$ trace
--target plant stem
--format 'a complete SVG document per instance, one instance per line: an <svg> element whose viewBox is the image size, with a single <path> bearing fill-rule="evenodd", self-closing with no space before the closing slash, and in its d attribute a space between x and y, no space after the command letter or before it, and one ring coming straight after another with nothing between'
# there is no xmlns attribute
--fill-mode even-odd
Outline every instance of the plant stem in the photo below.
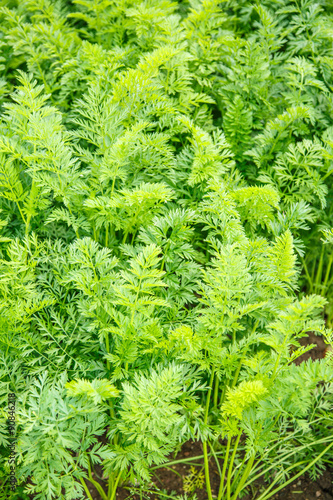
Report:
<svg viewBox="0 0 333 500"><path fill-rule="evenodd" d="M213 500L210 482L209 471L209 463L207 449L207 442L205 441L203 442L204 460L205 475L206 483L206 487L208 498L208 500Z"/></svg>
<svg viewBox="0 0 333 500"><path fill-rule="evenodd" d="M309 287L310 287L309 291L311 294L313 286L313 282L308 270L308 268L304 258L301 258L301 259L306 276L309 283Z"/></svg>
<svg viewBox="0 0 333 500"><path fill-rule="evenodd" d="M215 460L217 468L218 468L219 475L221 476L222 472L221 471L220 465L217 457L217 453L215 452L214 448L210 443L210 448L213 456Z"/></svg>
<svg viewBox="0 0 333 500"><path fill-rule="evenodd" d="M215 376L214 399L214 408L217 408L218 400L219 381L219 379L217 373Z"/></svg>
<svg viewBox="0 0 333 500"><path fill-rule="evenodd" d="M207 450L207 442L205 441L203 442L204 462L205 474L206 484L206 488L208 496L208 500L213 500L210 482L209 471L209 462ZM204 424L207 424L208 419L208 415L210 402L212 390L212 386L214 378L214 369L212 369L212 372L210 377L208 394L207 395L206 405L204 419Z"/></svg>
<svg viewBox="0 0 333 500"><path fill-rule="evenodd" d="M238 377L243 363L244 357L243 355L242 358L240 360L235 373L231 386L231 388L234 388L238 380Z"/></svg>
<svg viewBox="0 0 333 500"><path fill-rule="evenodd" d="M230 462L230 464L228 468L227 481L227 500L230 500L231 492L231 478L232 474L233 466L234 461L238 446L242 431L240 430L237 437L234 447Z"/></svg>
<svg viewBox="0 0 333 500"><path fill-rule="evenodd" d="M112 472L109 476L108 481L108 494L107 492L108 497L110 496L112 491L113 491L113 474Z"/></svg>
<svg viewBox="0 0 333 500"><path fill-rule="evenodd" d="M160 492L162 491L157 490L153 490L145 489L145 492L148 493L158 494L158 496L164 497L173 500L175 499L174 495L170 495ZM139 488L131 487L123 487L126 489L132 491L140 491L140 489Z"/></svg>
<svg viewBox="0 0 333 500"><path fill-rule="evenodd" d="M253 455L248 462L244 472L239 483L234 495L233 494L232 500L237 500L237 498L243 487L251 471L255 456Z"/></svg>
<svg viewBox="0 0 333 500"><path fill-rule="evenodd" d="M227 383L223 388L220 400L219 406L221 407L224 401L226 393Z"/></svg>
<svg viewBox="0 0 333 500"><path fill-rule="evenodd" d="M108 500L108 499L100 484L92 478L91 468L90 464L90 460L88 456L88 474L89 480L96 488L100 494L103 499L104 500Z"/></svg>
<svg viewBox="0 0 333 500"><path fill-rule="evenodd" d="M321 251L320 256L319 263L316 276L315 283L315 288L314 292L317 294L320 293L320 284L322 276L323 263L324 253L324 247L323 245Z"/></svg>
<svg viewBox="0 0 333 500"><path fill-rule="evenodd" d="M83 478L81 477L80 476L80 481L83 486L87 496L89 500L93 500L93 499L87 485L86 484Z"/></svg>
<svg viewBox="0 0 333 500"><path fill-rule="evenodd" d="M133 245L135 239L136 233L136 231L134 231L132 235L131 244Z"/></svg>
<svg viewBox="0 0 333 500"><path fill-rule="evenodd" d="M105 240L105 245L103 246L108 247L108 238L109 226L110 225L106 224Z"/></svg>
<svg viewBox="0 0 333 500"><path fill-rule="evenodd" d="M228 437L226 453L225 454L222 472L222 475L220 483L218 495L218 499L216 500L221 500L224 492L224 485L225 477L227 466L228 459L230 450L231 441L232 440Z"/></svg>
<svg viewBox="0 0 333 500"><path fill-rule="evenodd" d="M29 199L30 204L29 211L27 215L25 233L25 235L28 236L30 227L31 215L32 206L31 206L33 203L33 195L35 187L35 182L33 178L30 194L30 201Z"/></svg>
<svg viewBox="0 0 333 500"><path fill-rule="evenodd" d="M333 253L332 253L329 258L329 261L327 267L324 281L323 286L323 292L325 293L327 291L326 288L328 282L329 276L331 269L331 268L333 261Z"/></svg>
<svg viewBox="0 0 333 500"><path fill-rule="evenodd" d="M109 496L109 500L114 500L114 498L116 494L117 487L121 476L121 472L119 472L119 473L114 484L112 489L112 493L110 497Z"/></svg>
<svg viewBox="0 0 333 500"><path fill-rule="evenodd" d="M237 483L239 477L243 468L245 462L246 456L246 454L244 454L244 457L241 464L240 463L239 469L237 473L237 474L233 480L232 484L231 485L231 489L233 489Z"/></svg>
<svg viewBox="0 0 333 500"><path fill-rule="evenodd" d="M122 242L123 245L126 241L128 235L128 231L125 231L124 236Z"/></svg>
<svg viewBox="0 0 333 500"><path fill-rule="evenodd" d="M108 333L106 333L105 338L105 345L107 353L109 354L110 352L109 342L109 338ZM110 372L110 362L107 358L107 368Z"/></svg>
<svg viewBox="0 0 333 500"><path fill-rule="evenodd" d="M206 403L204 419L204 423L207 424L208 419L208 415L210 402L212 390L212 388L215 372L214 374L214 369L212 369L212 372L210 377L209 386Z"/></svg>

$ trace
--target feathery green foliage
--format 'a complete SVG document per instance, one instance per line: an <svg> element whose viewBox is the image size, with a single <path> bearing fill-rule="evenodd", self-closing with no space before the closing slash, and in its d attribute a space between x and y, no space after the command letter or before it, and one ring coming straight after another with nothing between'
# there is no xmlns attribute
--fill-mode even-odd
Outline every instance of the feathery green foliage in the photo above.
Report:
<svg viewBox="0 0 333 500"><path fill-rule="evenodd" d="M103 500L114 500L118 485L131 483L145 486L156 469L189 438L203 443L207 497L212 500L208 463L219 453L223 456L218 500L235 500L261 475L268 483L259 500L268 500L291 478L308 471L315 479L332 459L333 357L297 365L292 362L310 349L299 342L312 330L332 345L333 303L332 197L333 149L332 96L332 6L324 0L263 2L202 0L169 1L99 0L3 0L0 4L0 273L0 494L18 500L29 494L40 500L91 498L87 481L93 484ZM12 493L9 482L8 394L16 393L16 462L17 490ZM102 464L105 488L96 480L95 467Z"/></svg>

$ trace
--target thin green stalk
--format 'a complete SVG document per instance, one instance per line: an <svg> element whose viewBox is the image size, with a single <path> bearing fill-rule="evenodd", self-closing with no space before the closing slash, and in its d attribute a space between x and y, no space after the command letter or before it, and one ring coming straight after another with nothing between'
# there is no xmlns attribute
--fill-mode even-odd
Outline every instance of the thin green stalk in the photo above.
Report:
<svg viewBox="0 0 333 500"><path fill-rule="evenodd" d="M110 497L109 496L109 500L114 500L116 493L117 487L121 476L121 472L120 471L113 486L112 493Z"/></svg>
<svg viewBox="0 0 333 500"><path fill-rule="evenodd" d="M96 488L100 494L103 499L104 500L108 500L108 499L100 484L92 478L92 476L90 462L89 457L88 459L88 474L89 480Z"/></svg>
<svg viewBox="0 0 333 500"><path fill-rule="evenodd" d="M108 240L109 226L110 225L106 224L105 237L105 242L104 246L107 247L108 247Z"/></svg>
<svg viewBox="0 0 333 500"><path fill-rule="evenodd" d="M309 287L310 287L309 291L311 294L313 287L313 281L309 273L309 271L306 263L304 258L301 258L301 259L306 276L309 283Z"/></svg>
<svg viewBox="0 0 333 500"><path fill-rule="evenodd" d="M239 374L243 363L244 357L244 355L240 360L235 373L231 386L231 388L234 388L238 380Z"/></svg>
<svg viewBox="0 0 333 500"><path fill-rule="evenodd" d="M214 408L217 408L218 400L219 381L219 379L217 373L215 376L214 397Z"/></svg>
<svg viewBox="0 0 333 500"><path fill-rule="evenodd" d="M324 255L324 247L323 245L321 251L320 255L319 264L317 270L317 272L315 282L315 287L314 291L316 294L320 293L320 284L322 280L323 263Z"/></svg>
<svg viewBox="0 0 333 500"><path fill-rule="evenodd" d="M333 283L333 276L332 276L327 285L327 291Z"/></svg>
<svg viewBox="0 0 333 500"><path fill-rule="evenodd" d="M48 94L52 94L52 91L51 93L50 88L45 78L43 71L39 62L40 61L36 61L36 64L40 74L40 77L44 85L45 92Z"/></svg>
<svg viewBox="0 0 333 500"><path fill-rule="evenodd" d="M220 465L217 457L217 453L215 452L214 448L210 443L210 448L216 463L216 467L217 466L220 477L221 477L222 472L221 471Z"/></svg>
<svg viewBox="0 0 333 500"><path fill-rule="evenodd" d="M128 235L128 231L125 231L124 236L122 242L123 245L126 241Z"/></svg>
<svg viewBox="0 0 333 500"><path fill-rule="evenodd" d="M135 238L137 231L134 231L132 235L131 243L133 246Z"/></svg>
<svg viewBox="0 0 333 500"><path fill-rule="evenodd" d="M226 472L229 454L230 451L231 439L228 437L226 453L225 454L222 472L222 475L219 488L218 496L217 500L221 500L224 492L224 485Z"/></svg>
<svg viewBox="0 0 333 500"><path fill-rule="evenodd" d="M221 395L219 406L221 407L224 401L226 393L227 385L227 383L223 388Z"/></svg>
<svg viewBox="0 0 333 500"><path fill-rule="evenodd" d="M81 477L80 476L80 481L83 486L87 496L89 500L93 500L93 499L89 490L83 478Z"/></svg>
<svg viewBox="0 0 333 500"><path fill-rule="evenodd" d="M251 471L255 456L253 455L248 462L237 488L234 495L233 494L232 500L237 500L237 498L239 494L242 490L245 483Z"/></svg>
<svg viewBox="0 0 333 500"><path fill-rule="evenodd" d="M89 477L89 480L95 487L100 494L103 499L104 500L108 500L108 499L100 484L91 477Z"/></svg>
<svg viewBox="0 0 333 500"><path fill-rule="evenodd" d="M16 200L16 204L18 208L22 219L25 225L27 224L26 220L23 213L18 200L17 202Z"/></svg>
<svg viewBox="0 0 333 500"><path fill-rule="evenodd" d="M281 357L281 353L279 353L276 360L274 367L272 376L271 380L274 380L275 376L276 376L277 372L280 362Z"/></svg>
<svg viewBox="0 0 333 500"><path fill-rule="evenodd" d="M174 496L163 493L161 491L157 490L153 490L145 489L145 492L148 493L158 494L158 496L160 496L174 500L175 497ZM131 487L125 487L123 488L132 491L140 491L140 489L139 488Z"/></svg>
<svg viewBox="0 0 333 500"><path fill-rule="evenodd" d="M116 175L118 171L119 166L118 164L117 169L115 175L113 179L111 192L110 196L110 200L112 198L114 190L116 178Z"/></svg>
<svg viewBox="0 0 333 500"><path fill-rule="evenodd" d="M207 392L207 397L205 411L204 419L204 423L207 424L208 418L209 408L212 390L212 388L215 372L214 374L214 369L213 369L210 377L208 393Z"/></svg>
<svg viewBox="0 0 333 500"><path fill-rule="evenodd" d="M75 233L78 239L80 239L80 236L79 229L77 229L76 228ZM71 209L69 205L67 207L69 211L73 218L74 218L74 216ZM60 179L59 173L58 176Z"/></svg>
<svg viewBox="0 0 333 500"><path fill-rule="evenodd" d="M168 92L169 80L170 73L170 69L167 69L167 74L165 87L165 91L166 93Z"/></svg>
<svg viewBox="0 0 333 500"><path fill-rule="evenodd" d="M31 214L33 199L33 194L35 186L35 182L33 178L32 182L29 200L30 203L29 212L27 215L25 233L25 235L28 236L30 227L31 218Z"/></svg>
<svg viewBox="0 0 333 500"><path fill-rule="evenodd" d="M230 500L231 496L231 480L233 468L233 465L237 450L242 431L240 430L237 436L234 447L230 462L228 469L227 480L227 500Z"/></svg>
<svg viewBox="0 0 333 500"><path fill-rule="evenodd" d="M332 265L333 261L333 253L332 253L329 258L329 259L328 263L324 280L323 286L323 290L324 294L326 292L326 288L328 281Z"/></svg>
<svg viewBox="0 0 333 500"><path fill-rule="evenodd" d="M244 457L240 465L239 464L239 469L232 482L231 486L231 490L233 490L235 486L236 485L242 470L246 459L246 454L244 454Z"/></svg>
<svg viewBox="0 0 333 500"><path fill-rule="evenodd" d="M96 242L97 241L97 237L95 223L93 223L93 238Z"/></svg>
<svg viewBox="0 0 333 500"><path fill-rule="evenodd" d="M69 292L69 289L66 289L65 295L63 300L62 301L62 306L64 306Z"/></svg>
<svg viewBox="0 0 333 500"><path fill-rule="evenodd" d="M110 352L109 342L109 338L108 333L106 333L105 338L105 344L107 353L109 354ZM107 368L109 372L110 370L110 362L107 358Z"/></svg>
<svg viewBox="0 0 333 500"><path fill-rule="evenodd" d="M138 300L141 289L142 279L143 279L141 275L138 286L138 288L132 313L131 318L131 322L130 324L132 325L136 309L136 307ZM128 367L128 362L126 362L126 366L125 368L127 373Z"/></svg>
<svg viewBox="0 0 333 500"><path fill-rule="evenodd" d="M206 487L208 498L208 500L213 500L211 488L209 473L209 463L207 449L207 442L205 441L203 442L204 460L205 475L206 483Z"/></svg>
<svg viewBox="0 0 333 500"><path fill-rule="evenodd" d="M323 181L328 177L331 175L332 175L332 170L331 170L325 174L322 178Z"/></svg>
<svg viewBox="0 0 333 500"><path fill-rule="evenodd" d="M311 274L311 293L313 289L313 285L315 281L315 277L316 263L316 259L313 259L313 262Z"/></svg>
<svg viewBox="0 0 333 500"><path fill-rule="evenodd" d="M208 496L208 500L213 500L212 495L210 480L209 473L209 462L207 448L207 442L205 441L203 442L204 462L205 474L206 484L206 488ZM207 424L208 419L208 415L210 402L212 390L212 386L214 378L215 373L213 368L212 371L210 378L208 394L207 395L206 405L204 419L204 424Z"/></svg>
<svg viewBox="0 0 333 500"><path fill-rule="evenodd" d="M108 494L107 492L108 497L110 496L112 491L113 491L113 474L112 472L109 476L108 481Z"/></svg>

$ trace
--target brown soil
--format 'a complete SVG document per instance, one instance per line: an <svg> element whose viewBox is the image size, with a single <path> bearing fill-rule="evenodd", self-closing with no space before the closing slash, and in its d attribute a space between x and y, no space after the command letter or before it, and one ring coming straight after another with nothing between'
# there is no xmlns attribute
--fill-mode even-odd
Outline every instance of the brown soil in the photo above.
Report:
<svg viewBox="0 0 333 500"><path fill-rule="evenodd" d="M308 336L300 339L300 343L303 347L312 344L316 346L295 360L295 364L299 365L301 362L305 361L310 358L313 360L320 359L324 358L328 348L328 346L321 337L317 336L311 331Z"/></svg>

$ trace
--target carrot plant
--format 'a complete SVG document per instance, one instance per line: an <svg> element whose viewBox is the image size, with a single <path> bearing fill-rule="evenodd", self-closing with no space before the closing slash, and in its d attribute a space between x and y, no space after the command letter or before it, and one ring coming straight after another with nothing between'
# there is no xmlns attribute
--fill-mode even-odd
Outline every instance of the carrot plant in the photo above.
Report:
<svg viewBox="0 0 333 500"><path fill-rule="evenodd" d="M332 460L332 361L329 352L324 360L293 363L312 346L302 347L300 341L310 330L332 344L332 240L331 7L323 1L235 2L150 0L139 3L132 0L14 1L1 1L0 120L0 411L0 493L14 500L31 497L41 500L91 498L91 483L104 500L114 500L119 486L134 485L149 489L153 471L160 467L189 439L202 442L207 499L236 500L249 490L259 500L267 500L287 483L307 471L316 478ZM12 436L7 394L15 394L15 490L10 489ZM218 492L212 492L209 470L215 460L221 478ZM256 480L262 476L267 487L257 495Z"/></svg>

